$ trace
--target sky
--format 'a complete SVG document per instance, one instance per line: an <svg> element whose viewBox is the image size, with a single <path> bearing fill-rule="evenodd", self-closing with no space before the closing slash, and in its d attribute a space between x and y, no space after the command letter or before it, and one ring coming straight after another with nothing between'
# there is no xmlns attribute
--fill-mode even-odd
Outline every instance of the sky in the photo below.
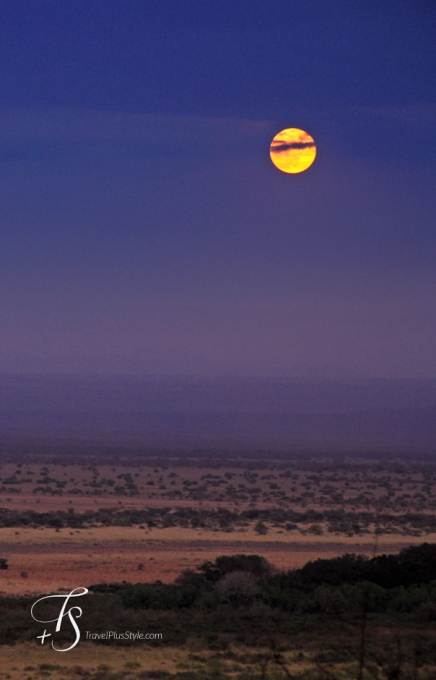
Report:
<svg viewBox="0 0 436 680"><path fill-rule="evenodd" d="M132 374L137 375L435 378L436 141L436 6L428 0L219 0L210 3L203 0L2 0L0 10L0 373ZM297 176L280 173L269 160L269 144L276 133L287 127L303 128L315 139L318 155L312 167Z"/></svg>

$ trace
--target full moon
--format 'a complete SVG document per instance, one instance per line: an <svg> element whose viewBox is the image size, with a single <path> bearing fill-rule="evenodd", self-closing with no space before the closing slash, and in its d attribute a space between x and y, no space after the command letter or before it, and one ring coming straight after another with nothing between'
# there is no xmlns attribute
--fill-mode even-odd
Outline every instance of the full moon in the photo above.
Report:
<svg viewBox="0 0 436 680"><path fill-rule="evenodd" d="M278 169L286 173L299 173L304 171L311 166L315 159L316 155L316 148L314 140L308 133L303 130L296 128L289 128L283 130L276 135L272 141L270 147L270 156L273 163Z"/></svg>

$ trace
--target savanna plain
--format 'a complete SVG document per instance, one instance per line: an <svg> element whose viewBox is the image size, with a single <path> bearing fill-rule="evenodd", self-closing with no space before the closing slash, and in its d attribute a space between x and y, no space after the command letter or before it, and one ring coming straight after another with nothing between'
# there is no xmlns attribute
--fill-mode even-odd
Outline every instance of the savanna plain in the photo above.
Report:
<svg viewBox="0 0 436 680"><path fill-rule="evenodd" d="M139 455L92 451L72 457L58 448L45 452L6 452L0 470L0 678L22 679L88 677L94 679L151 678L197 679L206 678L404 678L436 678L436 464L423 460L315 456L290 459L269 455L151 452ZM60 654L38 638L45 626L31 619L30 608L39 596L65 594L78 587L87 587L90 593L81 599L80 642L74 649ZM148 640L103 639L106 631L148 633ZM65 648L74 641L73 627L65 622L55 644ZM58 616L51 601L46 620Z"/></svg>

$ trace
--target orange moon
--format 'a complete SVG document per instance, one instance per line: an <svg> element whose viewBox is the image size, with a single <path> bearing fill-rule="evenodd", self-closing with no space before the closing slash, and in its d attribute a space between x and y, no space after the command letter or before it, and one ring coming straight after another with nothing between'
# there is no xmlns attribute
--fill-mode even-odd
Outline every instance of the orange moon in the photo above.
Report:
<svg viewBox="0 0 436 680"><path fill-rule="evenodd" d="M276 135L272 141L270 147L270 156L273 163L278 169L284 172L293 174L302 172L311 166L315 159L316 155L316 148L314 140L308 133L303 130L296 128L289 128L283 130Z"/></svg>

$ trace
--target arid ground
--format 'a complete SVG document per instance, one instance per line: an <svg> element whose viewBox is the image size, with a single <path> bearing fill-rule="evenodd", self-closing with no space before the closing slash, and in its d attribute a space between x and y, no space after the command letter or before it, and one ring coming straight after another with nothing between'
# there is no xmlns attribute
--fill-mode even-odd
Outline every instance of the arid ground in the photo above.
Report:
<svg viewBox="0 0 436 680"><path fill-rule="evenodd" d="M347 537L312 536L308 539L297 532L293 536L271 531L267 536L258 536L253 529L244 532L208 532L195 529L174 528L142 531L136 527L110 527L77 530L31 529L19 530L6 528L0 530L0 554L8 556L9 570L0 571L0 591L11 594L44 593L62 589L70 590L79 586L105 582L151 582L157 580L172 582L184 569L193 568L205 560L214 560L218 555L241 553L262 555L280 570L293 569L319 557L333 557L347 552L372 555L374 551L374 538L370 535L358 540ZM377 547L381 553L397 552L408 545L423 542L421 537L402 538L392 535L382 538ZM436 534L426 536L426 540L436 542Z"/></svg>
<svg viewBox="0 0 436 680"><path fill-rule="evenodd" d="M423 463L313 460L306 462L228 460L220 463L203 459L168 459L160 463L146 460L127 465L77 465L51 461L6 463L0 469L0 510L3 514L0 530L0 556L8 560L8 569L0 570L0 591L11 594L44 593L104 582L171 582L184 570L223 554L254 553L262 555L280 570L292 569L318 557L330 557L348 552L371 555L377 552L396 552L409 544L436 540L434 518L435 498L432 491L436 476L433 464ZM167 514L158 521L136 521L132 511L159 511L165 507ZM59 511L86 518L79 526L65 526L58 517ZM102 523L99 512L108 509L112 512L110 522ZM296 521L277 520L277 513L294 514ZM224 526L221 519L222 513L231 513Z"/></svg>

